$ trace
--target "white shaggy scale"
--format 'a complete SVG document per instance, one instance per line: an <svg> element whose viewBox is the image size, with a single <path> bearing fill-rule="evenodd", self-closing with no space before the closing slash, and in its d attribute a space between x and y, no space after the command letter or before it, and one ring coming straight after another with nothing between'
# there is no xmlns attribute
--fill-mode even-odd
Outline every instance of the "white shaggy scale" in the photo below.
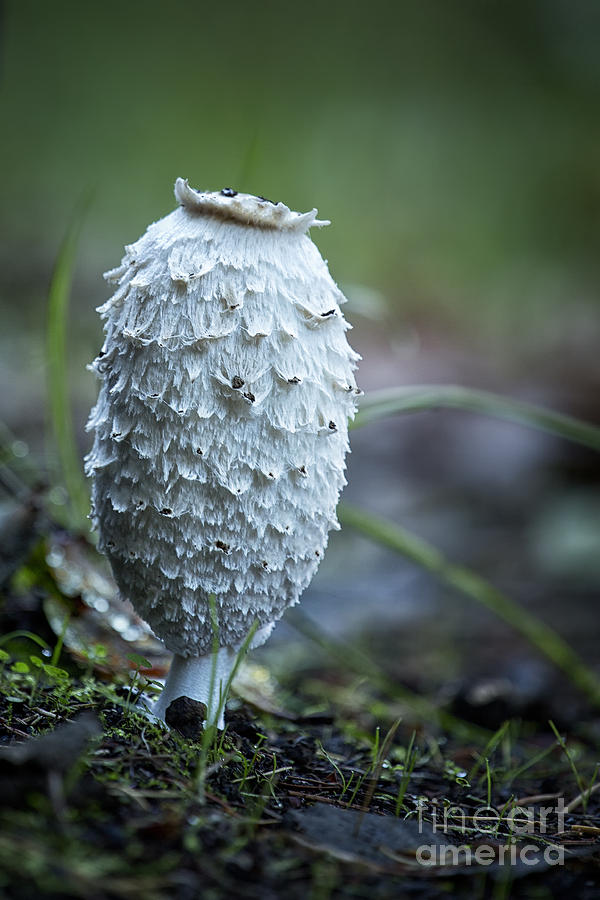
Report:
<svg viewBox="0 0 600 900"><path fill-rule="evenodd" d="M216 692L225 684L235 655L255 620L260 624L253 645L263 642L286 608L297 602L323 557L329 530L338 527L335 511L344 476L348 418L354 416L357 390L353 373L359 358L346 341L347 324L338 306L345 301L306 230L327 223L316 220L316 210L300 215L282 204L231 191L199 193L179 178L174 189L180 207L153 225L127 250L120 266L105 276L118 287L99 311L105 320L106 342L92 366L103 382L87 427L95 432L94 446L86 459L86 472L93 477L92 518L120 589L177 658L157 711L164 716L167 702L183 694L207 703L212 639L209 597L215 595L220 652Z"/></svg>

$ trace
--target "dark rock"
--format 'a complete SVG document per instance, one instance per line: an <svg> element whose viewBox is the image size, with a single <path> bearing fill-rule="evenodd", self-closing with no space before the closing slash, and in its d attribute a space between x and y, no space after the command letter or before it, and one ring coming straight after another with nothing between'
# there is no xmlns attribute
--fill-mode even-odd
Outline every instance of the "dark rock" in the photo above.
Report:
<svg viewBox="0 0 600 900"><path fill-rule="evenodd" d="M197 740L201 737L207 713L207 706L203 703L185 696L181 696L170 703L165 714L165 720L168 726L176 730L184 737L193 740Z"/></svg>

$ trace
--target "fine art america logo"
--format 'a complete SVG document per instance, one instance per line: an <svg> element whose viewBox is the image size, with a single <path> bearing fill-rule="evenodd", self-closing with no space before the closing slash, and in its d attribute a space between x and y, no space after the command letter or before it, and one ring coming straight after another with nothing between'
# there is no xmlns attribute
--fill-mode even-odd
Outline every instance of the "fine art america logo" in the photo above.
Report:
<svg viewBox="0 0 600 900"><path fill-rule="evenodd" d="M441 866L509 866L522 865L532 867L540 865L551 866L564 865L564 848L545 837L550 832L555 834L563 831L566 809L563 798L558 798L555 806L516 806L507 811L488 806L479 807L475 812L456 806L447 805L441 808L436 801L420 802L418 811L419 833L451 835L464 835L475 832L488 834L494 842L485 843L478 839L475 843L445 843L438 839L430 843L424 843L417 848L416 857L419 864L426 867ZM423 813L427 806L428 819L424 822Z"/></svg>

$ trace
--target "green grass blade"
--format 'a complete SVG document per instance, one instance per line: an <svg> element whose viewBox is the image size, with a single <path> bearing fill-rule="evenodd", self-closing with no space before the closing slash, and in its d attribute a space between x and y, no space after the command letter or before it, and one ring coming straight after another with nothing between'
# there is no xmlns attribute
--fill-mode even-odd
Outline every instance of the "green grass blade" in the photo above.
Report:
<svg viewBox="0 0 600 900"><path fill-rule="evenodd" d="M396 798L395 809L395 814L398 818L403 807L405 797L416 761L416 753L413 753L413 750L417 732L413 729L408 746L405 753L402 775L400 781L398 793Z"/></svg>
<svg viewBox="0 0 600 900"><path fill-rule="evenodd" d="M526 426L533 427L591 448L600 451L600 427L544 407L485 391L454 385L419 385L386 389L373 392L361 400L358 413L351 427L358 428L392 415L436 409L441 407L464 410L512 421Z"/></svg>
<svg viewBox="0 0 600 900"><path fill-rule="evenodd" d="M328 633L315 623L297 606L286 612L286 622L322 649L333 659L337 660L344 668L365 677L383 693L392 698L399 700L417 716L425 722L435 723L444 730L464 740L479 741L487 741L490 736L489 731L456 717L437 706L434 702L387 677L377 663L355 646Z"/></svg>
<svg viewBox="0 0 600 900"><path fill-rule="evenodd" d="M552 744L527 759L525 763L507 772L503 779L507 783L511 783L515 781L528 770L534 767L553 752L556 748L556 744Z"/></svg>
<svg viewBox="0 0 600 900"><path fill-rule="evenodd" d="M585 665L575 652L555 631L494 587L483 578L466 567L454 564L447 560L439 550L396 524L346 504L341 504L337 511L341 522L356 529L378 543L388 547L432 573L443 583L459 591L482 605L509 624L566 674L575 686L583 692L596 706L600 706L600 681L594 672Z"/></svg>
<svg viewBox="0 0 600 900"><path fill-rule="evenodd" d="M555 736L557 741L567 760L572 771L578 788L581 794L585 794L585 786L572 756L567 747L564 739L561 735L553 721L549 719L549 724Z"/></svg>
<svg viewBox="0 0 600 900"><path fill-rule="evenodd" d="M209 596L209 608L212 636L211 668L209 686L209 701L207 709L207 727L214 726L216 721L218 721L218 715L215 717L213 708L215 687L216 683L218 659L219 648L220 644L219 639L219 626L216 605L216 597L214 593Z"/></svg>
<svg viewBox="0 0 600 900"><path fill-rule="evenodd" d="M70 513L74 524L80 526L84 522L89 511L89 495L83 474L80 457L75 438L69 394L67 364L69 356L67 346L67 325L69 301L77 248L80 231L91 198L89 194L80 204L61 246L56 262L50 285L48 297L46 352L47 360L50 422L52 435L57 449L61 477L68 493Z"/></svg>
<svg viewBox="0 0 600 900"><path fill-rule="evenodd" d="M39 645L43 649L50 649L46 641L34 633L26 630L19 629L5 634L0 637L0 646L1 646L19 638L23 638L31 641Z"/></svg>
<svg viewBox="0 0 600 900"><path fill-rule="evenodd" d="M478 756L473 766L467 775L467 781L471 784L477 776L482 765L487 761L488 763L497 746L499 745L510 725L510 721L506 720L492 736L481 753Z"/></svg>

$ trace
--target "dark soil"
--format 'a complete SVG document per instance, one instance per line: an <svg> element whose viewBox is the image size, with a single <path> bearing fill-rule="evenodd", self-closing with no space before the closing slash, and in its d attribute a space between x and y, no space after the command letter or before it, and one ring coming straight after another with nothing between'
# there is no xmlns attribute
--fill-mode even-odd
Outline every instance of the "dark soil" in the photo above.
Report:
<svg viewBox="0 0 600 900"><path fill-rule="evenodd" d="M371 636L372 659L391 660L378 675L360 671L360 658L338 646L286 674L274 691L241 685L228 705L225 733L198 732L190 706L173 711L172 730L160 726L135 706L141 688L148 696L158 664L146 669L141 656L120 668L110 645L100 659L76 647L87 621L80 586L68 593L51 561L59 544L73 585L90 582L81 556L95 557L84 541L50 525L20 542L18 553L9 554L0 615L0 755L0 895L10 900L74 897L95 900L181 898L425 898L449 895L464 898L598 897L600 890L600 791L595 792L600 726L599 714L563 682L541 679L535 698L501 682L473 678L469 684L457 682L442 695L426 694L413 657L397 648L394 659L383 637ZM60 658L50 659L58 637L52 601L68 606L71 618ZM557 738L547 720L550 714L566 738ZM572 808L561 817L555 812L561 799Z"/></svg>
<svg viewBox="0 0 600 900"><path fill-rule="evenodd" d="M416 731L414 767L399 808L397 804L410 734L402 728L374 748L350 717L333 720L324 715L293 721L260 714L241 701L231 701L225 734L209 747L158 727L125 703L128 691L88 678L73 677L67 686L39 686L30 702L21 698L24 685L16 673L5 679L0 714L3 756L0 780L0 885L6 898L57 897L105 898L290 897L488 897L599 896L600 808L594 794L584 815L580 807L566 818L563 830L552 814L542 836L538 821L523 841L538 846L530 866L496 864L507 828L491 836L471 825L465 834L434 832L430 824L453 804L469 815L487 804L485 766L467 783L464 769L473 767L483 749L422 725ZM569 765L549 734L530 726L528 737L510 748L511 764L518 771L540 748L550 750L541 763L509 779L497 752L490 752L494 771L489 800L498 810L517 797L538 816L540 806L553 806L559 794L571 799L578 793ZM496 861L487 866L418 865L416 847L441 841L491 846ZM545 865L542 854L546 840L566 848L565 865ZM594 749L580 740L577 750L580 769L587 774Z"/></svg>

